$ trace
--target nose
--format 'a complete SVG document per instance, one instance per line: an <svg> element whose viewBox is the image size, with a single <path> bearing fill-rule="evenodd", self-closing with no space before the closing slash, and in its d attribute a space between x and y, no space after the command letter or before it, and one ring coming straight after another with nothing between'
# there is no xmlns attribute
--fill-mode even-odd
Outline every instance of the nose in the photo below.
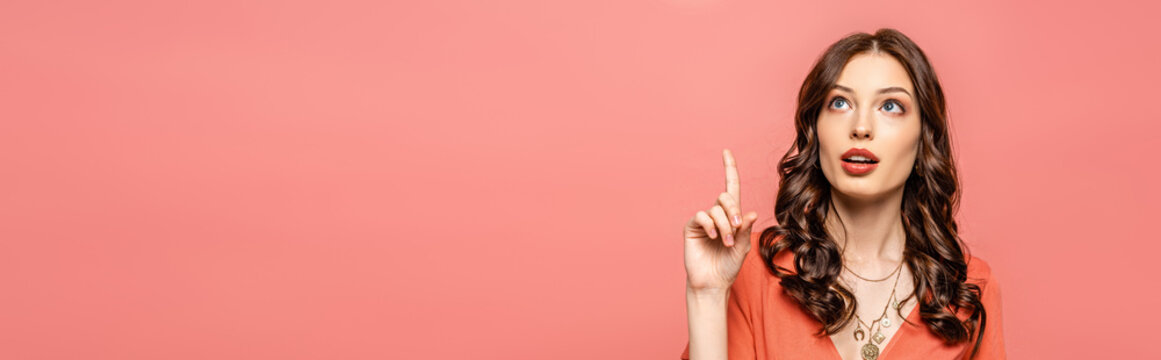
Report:
<svg viewBox="0 0 1161 360"><path fill-rule="evenodd" d="M864 139L871 139L871 130L867 130L866 127L858 127L853 129L855 130L851 132L851 138Z"/></svg>
<svg viewBox="0 0 1161 360"><path fill-rule="evenodd" d="M851 135L853 139L866 139L868 140L872 138L871 132L867 126L859 124L854 127L852 131Z"/></svg>
<svg viewBox="0 0 1161 360"><path fill-rule="evenodd" d="M864 139L869 140L872 138L872 134L870 122L870 116L866 115L863 115L858 117L858 118L852 127L851 137L854 139Z"/></svg>

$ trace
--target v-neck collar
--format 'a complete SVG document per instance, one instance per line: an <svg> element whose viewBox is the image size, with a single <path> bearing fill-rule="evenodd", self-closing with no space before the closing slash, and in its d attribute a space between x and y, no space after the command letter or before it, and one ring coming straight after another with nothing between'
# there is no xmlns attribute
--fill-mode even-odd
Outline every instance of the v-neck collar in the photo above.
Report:
<svg viewBox="0 0 1161 360"><path fill-rule="evenodd" d="M916 325L911 325L906 322L902 322L899 329L887 340L888 344L878 356L877 359L884 359L901 339L901 337L906 336L911 332L913 327L917 326L921 323L918 318L920 305L922 305L917 303L908 315L907 320ZM832 338L828 335L824 334L826 346L829 348L833 358L837 360L843 360L842 356Z"/></svg>

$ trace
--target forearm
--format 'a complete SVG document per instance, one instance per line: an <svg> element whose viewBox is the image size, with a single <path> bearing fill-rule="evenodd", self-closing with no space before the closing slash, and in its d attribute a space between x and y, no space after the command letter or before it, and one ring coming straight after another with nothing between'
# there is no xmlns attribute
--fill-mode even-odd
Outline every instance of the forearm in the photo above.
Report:
<svg viewBox="0 0 1161 360"><path fill-rule="evenodd" d="M689 329L690 353L690 360L728 360L726 306L730 290L694 292L687 287L687 316Z"/></svg>

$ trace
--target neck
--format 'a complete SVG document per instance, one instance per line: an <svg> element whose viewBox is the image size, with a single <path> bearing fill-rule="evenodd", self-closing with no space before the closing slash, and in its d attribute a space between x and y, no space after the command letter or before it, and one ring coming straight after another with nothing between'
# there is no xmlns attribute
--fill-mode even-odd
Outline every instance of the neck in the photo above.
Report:
<svg viewBox="0 0 1161 360"><path fill-rule="evenodd" d="M828 232L840 247L843 259L851 267L866 269L881 269L895 266L901 261L905 245L905 237L901 215L902 189L887 196L873 199L852 198L842 195L832 188L831 193L834 206L830 207L825 223Z"/></svg>

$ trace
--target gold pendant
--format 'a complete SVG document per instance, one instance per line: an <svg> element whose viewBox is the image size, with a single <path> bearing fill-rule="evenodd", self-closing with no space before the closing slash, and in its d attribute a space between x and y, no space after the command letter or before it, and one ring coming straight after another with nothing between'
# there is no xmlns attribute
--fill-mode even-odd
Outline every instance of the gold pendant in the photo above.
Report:
<svg viewBox="0 0 1161 360"><path fill-rule="evenodd" d="M854 333L854 337L856 341L861 341L865 337L865 333L861 328L857 328Z"/></svg>
<svg viewBox="0 0 1161 360"><path fill-rule="evenodd" d="M891 323L889 318L890 317L884 316L881 322L881 325L884 327L890 327L891 325Z"/></svg>
<svg viewBox="0 0 1161 360"><path fill-rule="evenodd" d="M870 360L874 360L878 357L879 353L879 349L877 346L870 343L866 343L862 348L862 355L863 359Z"/></svg>
<svg viewBox="0 0 1161 360"><path fill-rule="evenodd" d="M877 344L882 343L882 342L885 338L886 337L882 333L877 331L871 338L873 342Z"/></svg>

